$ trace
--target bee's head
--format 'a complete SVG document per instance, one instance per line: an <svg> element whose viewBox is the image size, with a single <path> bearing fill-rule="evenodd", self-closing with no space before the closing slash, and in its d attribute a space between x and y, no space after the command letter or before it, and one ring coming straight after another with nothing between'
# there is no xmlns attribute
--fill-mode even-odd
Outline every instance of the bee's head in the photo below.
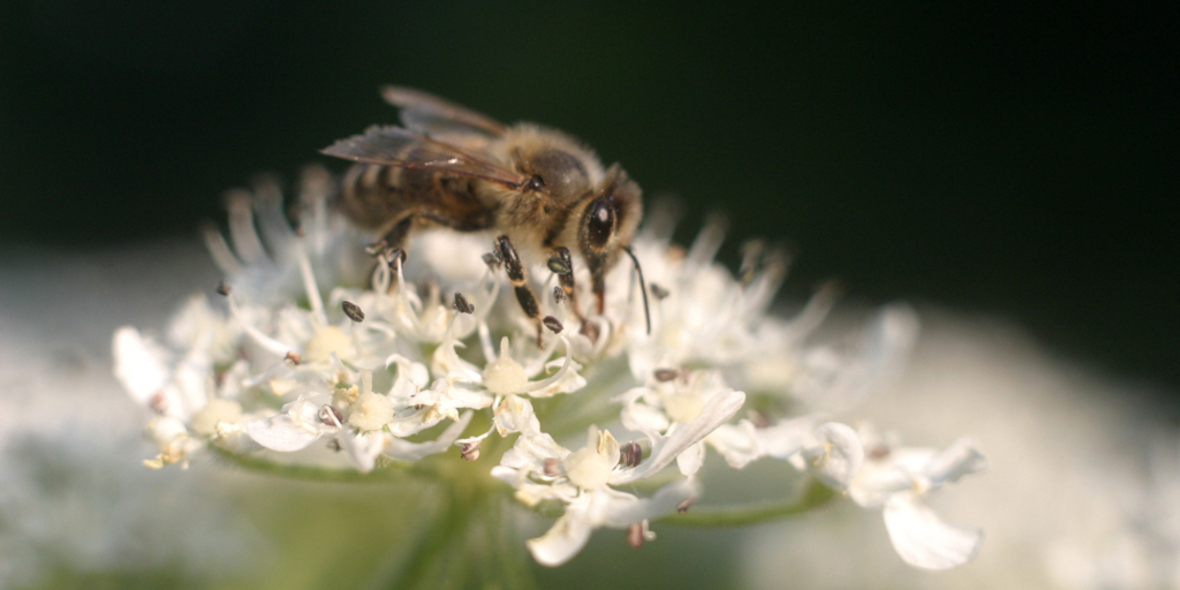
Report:
<svg viewBox="0 0 1180 590"><path fill-rule="evenodd" d="M637 184L630 180L622 169L616 164L607 170L602 190L589 196L581 217L578 233L578 241L581 252L592 274L595 293L602 294L604 287L603 283L605 272L618 260L622 248L629 246L640 222L642 214L642 204L641 191Z"/></svg>

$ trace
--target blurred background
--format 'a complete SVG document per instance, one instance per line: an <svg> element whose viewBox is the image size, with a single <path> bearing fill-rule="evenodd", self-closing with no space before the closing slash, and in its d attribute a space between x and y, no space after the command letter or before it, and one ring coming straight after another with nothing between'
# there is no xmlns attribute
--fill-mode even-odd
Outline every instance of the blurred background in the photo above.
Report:
<svg viewBox="0 0 1180 590"><path fill-rule="evenodd" d="M1009 6L925 5L775 7L581 3L545 7L522 3L441 3L427 7L351 2L299 7L271 0L139 1L11 0L0 4L0 245L87 250L165 236L194 236L198 220L220 217L220 193L266 170L292 178L307 161L329 162L315 151L370 124L396 121L376 91L385 82L423 88L506 121L529 119L569 131L596 148L605 160L622 162L649 194L675 193L688 205L683 237L688 240L709 210L724 210L731 219L730 260L741 240L760 235L789 241L800 254L788 292L802 297L822 278L840 278L849 293L875 303L899 298L1012 317L1056 350L1114 374L1174 386L1179 384L1180 268L1174 203L1179 182L1175 11L1125 8L1097 13Z"/></svg>

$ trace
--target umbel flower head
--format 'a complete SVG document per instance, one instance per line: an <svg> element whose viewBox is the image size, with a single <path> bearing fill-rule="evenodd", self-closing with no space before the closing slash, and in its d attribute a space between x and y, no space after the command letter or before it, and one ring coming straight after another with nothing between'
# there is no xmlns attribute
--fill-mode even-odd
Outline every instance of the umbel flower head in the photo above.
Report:
<svg viewBox="0 0 1180 590"><path fill-rule="evenodd" d="M731 525L798 513L840 495L868 508L883 508L888 533L901 558L918 568L945 569L967 562L981 546L980 530L946 523L919 501L925 494L985 467L983 456L965 439L942 451L902 448L867 428L835 421L899 368L915 335L916 321L906 306L884 307L851 338L820 344L813 334L832 304L831 290L823 290L793 318L768 313L786 266L782 255L750 247L738 278L713 261L722 233L710 224L687 250L672 243L657 210L632 246L648 280L651 331L632 267L620 263L606 277L604 313L587 315L587 329L545 266L530 269L541 303L546 329L542 338L506 291L504 271L490 251L494 235L445 231L415 233L406 249L363 249L364 240L327 206L331 178L314 168L303 177L297 230L288 222L276 184L231 196L228 239L211 229L206 240L225 277L218 296L193 295L160 336L124 326L114 336L115 373L132 397L152 411L146 435L159 446L147 467L181 466L211 455L270 470L317 474L428 473L441 480L476 477L482 494L505 496L556 520L547 532L524 543L538 563L554 567L574 558L598 527L624 529L634 547L653 539L652 522ZM777 459L815 482L800 496L789 491L755 507L691 505L713 485L725 486L724 473L701 470L709 452L717 452L733 470L761 458ZM591 284L583 264L577 284Z"/></svg>

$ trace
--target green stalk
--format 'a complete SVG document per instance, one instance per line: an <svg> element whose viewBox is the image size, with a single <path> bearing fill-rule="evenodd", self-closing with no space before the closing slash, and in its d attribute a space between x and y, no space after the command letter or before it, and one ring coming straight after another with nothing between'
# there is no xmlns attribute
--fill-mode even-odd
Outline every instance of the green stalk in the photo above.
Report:
<svg viewBox="0 0 1180 590"><path fill-rule="evenodd" d="M673 514L661 518L656 521L662 524L696 527L725 527L746 526L798 515L814 510L826 504L836 496L834 492L818 481L813 480L799 497L784 501L758 503L734 506L693 508L684 514Z"/></svg>

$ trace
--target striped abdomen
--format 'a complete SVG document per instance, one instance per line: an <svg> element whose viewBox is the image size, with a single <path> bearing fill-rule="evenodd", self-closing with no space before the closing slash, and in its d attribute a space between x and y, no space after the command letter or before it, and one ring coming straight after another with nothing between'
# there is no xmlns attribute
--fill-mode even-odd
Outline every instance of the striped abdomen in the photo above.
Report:
<svg viewBox="0 0 1180 590"><path fill-rule="evenodd" d="M387 232L399 225L405 225L403 232L409 230L409 224L432 222L463 231L472 231L490 227L493 221L492 210L477 196L478 180L446 173L442 171L366 164L355 164L345 175L341 183L338 202L345 215L359 227Z"/></svg>

